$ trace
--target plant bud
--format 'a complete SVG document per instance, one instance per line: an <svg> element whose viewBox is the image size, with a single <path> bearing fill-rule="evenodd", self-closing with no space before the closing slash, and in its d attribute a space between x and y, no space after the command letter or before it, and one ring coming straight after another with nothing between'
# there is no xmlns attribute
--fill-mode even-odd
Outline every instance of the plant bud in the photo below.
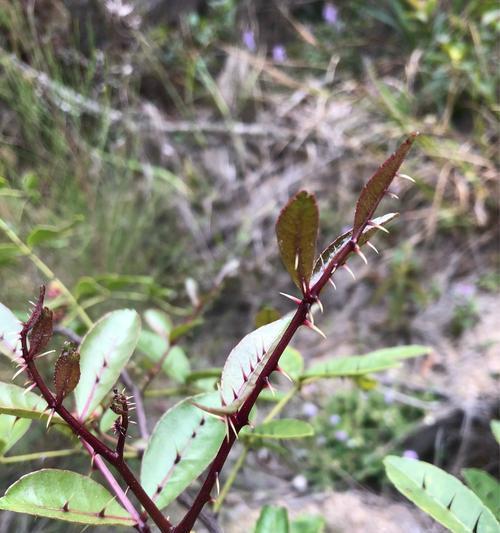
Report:
<svg viewBox="0 0 500 533"><path fill-rule="evenodd" d="M53 328L53 313L48 307L43 307L39 316L30 331L28 336L30 344L30 355L33 357L43 351L48 344L52 336Z"/></svg>
<svg viewBox="0 0 500 533"><path fill-rule="evenodd" d="M61 354L56 362L54 376L54 383L58 402L59 402L70 393L74 390L78 383L80 378L80 364L79 366L80 355L77 350L77 346L74 343L66 342Z"/></svg>

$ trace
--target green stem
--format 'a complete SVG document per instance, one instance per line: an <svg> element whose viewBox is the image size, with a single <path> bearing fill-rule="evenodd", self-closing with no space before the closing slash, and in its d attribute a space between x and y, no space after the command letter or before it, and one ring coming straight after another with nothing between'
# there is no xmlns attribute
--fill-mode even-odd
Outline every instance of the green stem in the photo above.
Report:
<svg viewBox="0 0 500 533"><path fill-rule="evenodd" d="M263 423L267 423L277 416L283 410L286 405L300 389L300 382L297 382L290 390L271 410L265 418L264 417Z"/></svg>
<svg viewBox="0 0 500 533"><path fill-rule="evenodd" d="M92 327L93 323L88 315L75 298L71 292L45 263L34 253L30 247L23 242L4 220L0 218L0 227L11 241L16 245L23 255L26 255L41 272L51 281L57 281L57 282L62 293L64 294L74 307L81 319L88 328Z"/></svg>
<svg viewBox="0 0 500 533"><path fill-rule="evenodd" d="M50 458L68 456L83 453L82 449L65 449L61 450L50 450L48 451L31 453L13 456L8 457L0 456L0 463L5 464L22 462L33 461L33 460Z"/></svg>

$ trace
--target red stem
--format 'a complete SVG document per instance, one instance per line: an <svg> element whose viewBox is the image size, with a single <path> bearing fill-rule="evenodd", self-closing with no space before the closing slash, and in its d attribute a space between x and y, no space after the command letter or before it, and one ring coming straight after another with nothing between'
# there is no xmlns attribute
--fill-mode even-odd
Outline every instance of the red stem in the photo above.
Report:
<svg viewBox="0 0 500 533"><path fill-rule="evenodd" d="M77 436L88 443L95 451L99 455L105 458L119 473L162 533L171 533L173 526L161 512L142 487L119 453L113 451L96 437L60 403L56 399L37 370L34 360L34 354L30 354L27 343L27 335L34 322L31 318L24 326L20 333L23 357L27 367L27 371L31 379L37 386L47 403L49 408L57 412ZM43 307L43 290L38 304ZM148 530L143 528L144 533Z"/></svg>
<svg viewBox="0 0 500 533"><path fill-rule="evenodd" d="M315 302L334 270L344 263L355 248L355 242L351 239L331 260L320 278L304 297L299 305L291 321L258 378L251 394L244 403L239 411L230 417L237 433L248 423L248 416L260 393L266 385L267 378L277 367L279 359L296 332L306 319L311 306ZM208 474L191 507L182 520L174 529L173 533L190 533L204 505L211 500L211 492L222 468L236 439L235 434L230 430L229 437L224 440L215 458L210 467ZM362 232L368 221L360 228Z"/></svg>

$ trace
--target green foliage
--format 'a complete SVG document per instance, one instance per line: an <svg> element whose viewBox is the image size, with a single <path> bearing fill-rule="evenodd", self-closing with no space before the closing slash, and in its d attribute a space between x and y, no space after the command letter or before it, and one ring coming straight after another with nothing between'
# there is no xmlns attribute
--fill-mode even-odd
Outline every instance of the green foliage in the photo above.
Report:
<svg viewBox="0 0 500 533"><path fill-rule="evenodd" d="M468 489L457 479L433 465L420 461L393 456L388 456L384 461L388 477L398 490L419 507L440 523L455 533L469 533L474 530L480 533L496 533L500 531L500 525L491 512L472 491Z"/></svg>
<svg viewBox="0 0 500 533"><path fill-rule="evenodd" d="M287 508L283 507L265 505L262 509L259 518L252 533L324 533L325 529L325 522L322 517L315 515L302 515L292 521L289 520Z"/></svg>
<svg viewBox="0 0 500 533"><path fill-rule="evenodd" d="M408 358L418 357L424 355L430 351L429 347L414 345L407 346L388 348L372 352L365 355L334 358L324 362L316 364L306 370L302 377L303 379L312 378L345 377L358 376L366 374L378 372L399 366L400 362Z"/></svg>
<svg viewBox="0 0 500 533"><path fill-rule="evenodd" d="M16 358L20 355L19 334L23 325L21 323L18 319L6 306L0 303L0 352L3 353L12 359Z"/></svg>
<svg viewBox="0 0 500 533"><path fill-rule="evenodd" d="M310 424L302 420L288 419L282 419L274 420L260 424L251 430L244 430L243 435L253 438L268 439L299 439L312 436L314 435L314 429Z"/></svg>
<svg viewBox="0 0 500 533"><path fill-rule="evenodd" d="M133 526L134 521L126 511L119 504L114 501L114 497L103 487L88 477L70 471L50 469L44 469L25 475L7 489L6 493L0 500L0 509L18 512L83 524L102 526L118 525Z"/></svg>
<svg viewBox="0 0 500 533"><path fill-rule="evenodd" d="M19 418L16 416L1 414L0 417L0 455L4 455L11 448L21 439L28 430L31 424L30 420L26 418Z"/></svg>
<svg viewBox="0 0 500 533"><path fill-rule="evenodd" d="M396 402L390 392L383 394L376 389L365 392L358 389L344 391L337 391L320 413L311 420L316 436L315 440L309 441L309 445L296 451L298 460L306 465L307 476L313 485L324 487L351 485L352 480L368 483L372 486L380 486L383 481L383 458L390 451L397 452L402 451L400 442L423 417L425 413L420 409Z"/></svg>
<svg viewBox="0 0 500 533"><path fill-rule="evenodd" d="M147 445L141 464L141 482L145 490L153 499L159 508L165 507L172 501L194 480L198 477L213 459L225 435L225 429L224 424L195 407L189 398L180 402L168 410L157 423ZM193 397L197 403L206 406L216 407L220 405L220 399L217 393Z"/></svg>
<svg viewBox="0 0 500 533"><path fill-rule="evenodd" d="M490 510L498 521L500 521L500 483L494 478L486 472L473 468L470 468L462 470L462 475L466 483L469 487L481 500Z"/></svg>
<svg viewBox="0 0 500 533"><path fill-rule="evenodd" d="M0 413L11 415L21 418L25 418L39 420L48 417L48 411L46 411L47 403L43 398L32 392L13 384L0 382ZM53 422L63 422L58 416L54 416Z"/></svg>
<svg viewBox="0 0 500 533"><path fill-rule="evenodd" d="M113 387L121 371L125 367L135 348L140 334L140 318L134 310L119 310L110 313L101 318L89 331L84 337L80 346L80 362L81 378L74 391L77 411L81 419L88 418Z"/></svg>

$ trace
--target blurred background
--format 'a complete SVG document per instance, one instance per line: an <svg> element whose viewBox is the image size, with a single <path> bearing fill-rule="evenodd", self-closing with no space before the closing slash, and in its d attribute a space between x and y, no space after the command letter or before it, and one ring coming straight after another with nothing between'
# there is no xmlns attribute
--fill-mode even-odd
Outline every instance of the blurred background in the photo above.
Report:
<svg viewBox="0 0 500 533"><path fill-rule="evenodd" d="M500 281L497 94L499 9L497 2L485 0L404 0L327 2L315 0L0 0L0 301L22 313L42 282L49 282L49 296L62 326L83 332L72 297L94 320L110 309L158 307L168 313L174 323L191 324L179 344L193 370L222 365L232 346L254 326L255 315L265 304L286 312L290 306L277 292L293 290L278 256L273 226L280 209L302 187L316 194L321 212L320 247L327 244L351 223L355 200L363 184L410 130L422 133L403 168L417 183L396 180L394 191L400 198L383 200L382 210L402 212L388 234L375 237L380 257L368 250L369 267L355 258L351 262L357 281L342 272L336 277L337 292L327 289L323 299L325 314L317 319L328 340L301 333L294 343L308 362L403 344L430 345L432 353L368 384L327 380L304 388L288 408L289 414L309 420L316 428L316 437L286 445L285 452L263 447L250 453L219 519L227 532L249 531L263 503L286 503L291 514L304 510L324 515L328 531L440 531L425 516L402 501L388 486L380 459L389 452L413 454L458 475L463 467L476 466L498 476L498 449L489 428L490 418L498 418L498 378L500 371ZM4 513L1 531L58 531L65 526ZM23 473L40 466L40 461L0 465L2 490ZM160 393L148 402L150 428L173 399ZM28 440L16 445L16 454L31 452L44 437L44 428L34 424ZM151 389L169 387L171 375L158 376ZM66 466L89 468L84 457L67 459ZM0 375L7 382L13 369L2 361ZM65 465L62 459L44 461L45 466Z"/></svg>

